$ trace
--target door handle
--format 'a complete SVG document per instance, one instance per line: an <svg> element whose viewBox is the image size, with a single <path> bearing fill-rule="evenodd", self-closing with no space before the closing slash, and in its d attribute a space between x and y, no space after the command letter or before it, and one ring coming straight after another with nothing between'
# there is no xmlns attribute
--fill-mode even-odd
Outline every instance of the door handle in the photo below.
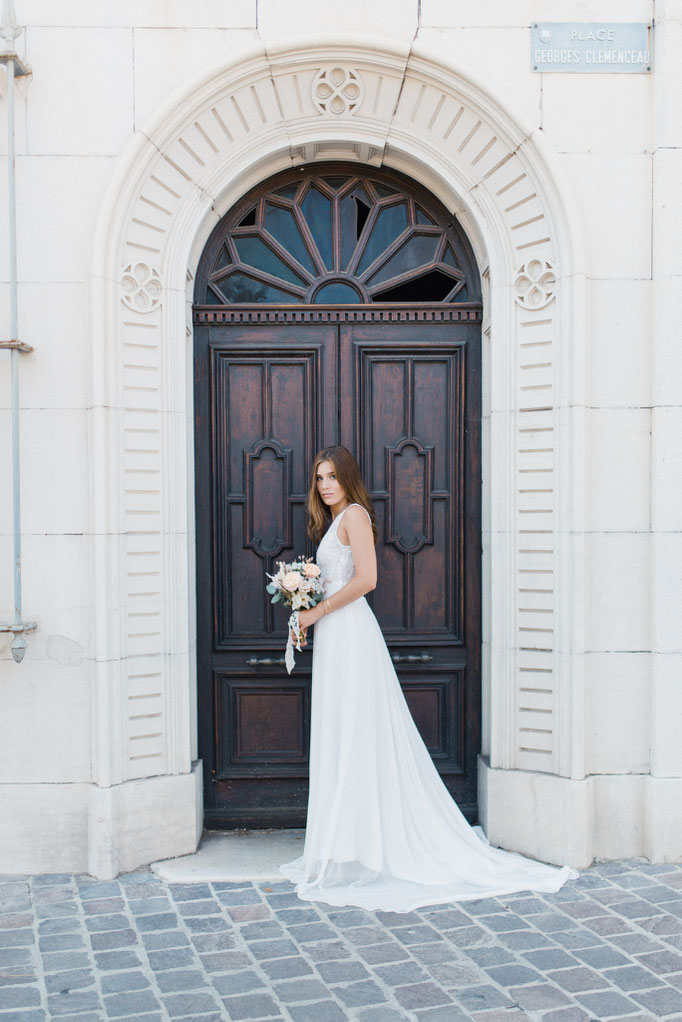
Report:
<svg viewBox="0 0 682 1022"><path fill-rule="evenodd" d="M433 656L424 652L417 654L411 654L403 655L396 653L392 653L392 659L394 663L399 663L406 662L413 663L417 662L422 663L433 662Z"/></svg>
<svg viewBox="0 0 682 1022"><path fill-rule="evenodd" d="M246 664L249 666L265 666L280 665L285 666L286 662L284 657L280 658L268 658L270 657L262 658L253 657L246 660Z"/></svg>

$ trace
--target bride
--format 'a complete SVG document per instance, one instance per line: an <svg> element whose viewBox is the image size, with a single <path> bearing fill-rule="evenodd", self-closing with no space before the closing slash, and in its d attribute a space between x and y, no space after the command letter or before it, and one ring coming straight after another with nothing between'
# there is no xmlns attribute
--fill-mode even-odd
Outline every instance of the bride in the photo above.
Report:
<svg viewBox="0 0 682 1022"><path fill-rule="evenodd" d="M345 447L325 447L315 458L308 501L310 536L319 545L317 559L325 585L325 597L315 608L300 612L300 628L314 627L309 804L303 856L280 868L302 899L402 912L428 905L507 894L523 890L554 892L577 873L567 868L557 869L490 846L466 821L439 776L408 709L379 626L364 596L377 585L375 516L356 461Z"/></svg>

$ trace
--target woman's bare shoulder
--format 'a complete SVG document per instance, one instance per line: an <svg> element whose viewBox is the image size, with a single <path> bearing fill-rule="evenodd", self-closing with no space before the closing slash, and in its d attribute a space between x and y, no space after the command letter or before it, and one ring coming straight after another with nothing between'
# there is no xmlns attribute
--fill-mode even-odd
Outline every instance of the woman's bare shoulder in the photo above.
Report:
<svg viewBox="0 0 682 1022"><path fill-rule="evenodd" d="M346 510L344 514L344 521L353 527L357 523L364 523L371 524L371 519L369 513L365 507L359 504L351 504Z"/></svg>
<svg viewBox="0 0 682 1022"><path fill-rule="evenodd" d="M338 535L342 542L356 540L363 540L371 529L371 522L369 514L362 505L352 504L347 507L339 524Z"/></svg>

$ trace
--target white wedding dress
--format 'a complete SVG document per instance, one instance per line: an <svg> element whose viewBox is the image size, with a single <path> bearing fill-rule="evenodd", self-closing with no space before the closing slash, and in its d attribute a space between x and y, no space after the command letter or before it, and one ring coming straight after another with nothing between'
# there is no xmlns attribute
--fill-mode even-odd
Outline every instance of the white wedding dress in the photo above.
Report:
<svg viewBox="0 0 682 1022"><path fill-rule="evenodd" d="M379 625L364 597L319 619L314 628L309 804L303 856L280 868L302 899L337 905L405 912L421 906L507 894L523 890L553 892L578 874L566 867L559 869L490 846L466 821L440 778L408 709ZM351 550L336 537L343 511L334 520L319 545L317 560L328 597L343 587L355 573Z"/></svg>

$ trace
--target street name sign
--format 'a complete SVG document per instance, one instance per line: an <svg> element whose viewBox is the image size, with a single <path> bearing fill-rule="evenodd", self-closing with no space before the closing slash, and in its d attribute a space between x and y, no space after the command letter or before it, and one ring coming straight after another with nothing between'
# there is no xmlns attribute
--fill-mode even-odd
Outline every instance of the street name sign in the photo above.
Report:
<svg viewBox="0 0 682 1022"><path fill-rule="evenodd" d="M531 71L536 72L587 73L650 73L653 66L653 25L643 23L537 22L531 26Z"/></svg>

